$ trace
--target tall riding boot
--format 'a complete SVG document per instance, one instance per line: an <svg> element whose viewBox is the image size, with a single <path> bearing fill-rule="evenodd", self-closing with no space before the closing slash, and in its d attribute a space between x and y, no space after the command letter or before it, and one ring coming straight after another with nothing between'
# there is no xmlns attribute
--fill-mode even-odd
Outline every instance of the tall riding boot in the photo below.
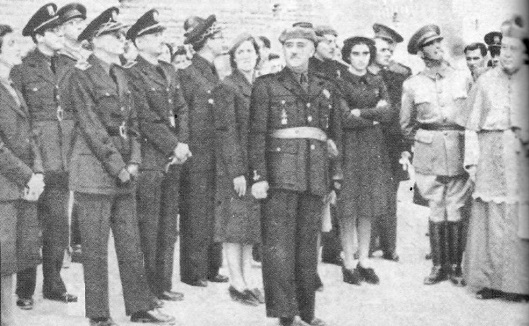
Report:
<svg viewBox="0 0 529 326"><path fill-rule="evenodd" d="M450 265L449 276L451 281L454 285L462 287L465 283L462 274L461 264L464 245L463 240L463 222L448 222L449 247L450 257Z"/></svg>
<svg viewBox="0 0 529 326"><path fill-rule="evenodd" d="M444 265L443 264L443 256L444 234L443 230L445 227L445 223L435 223L430 221L429 227L430 238L430 242L432 257L433 266L430 275L424 279L424 285L430 285L438 283L446 279L447 277Z"/></svg>

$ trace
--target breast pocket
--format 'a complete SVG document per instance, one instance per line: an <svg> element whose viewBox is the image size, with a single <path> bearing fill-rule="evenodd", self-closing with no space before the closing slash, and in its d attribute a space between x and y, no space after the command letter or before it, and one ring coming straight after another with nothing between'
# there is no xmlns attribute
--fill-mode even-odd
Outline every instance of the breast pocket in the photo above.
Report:
<svg viewBox="0 0 529 326"><path fill-rule="evenodd" d="M54 88L49 84L45 81L40 79L37 79L28 81L25 87L25 99L27 103L30 110L39 110L48 106L54 104Z"/></svg>
<svg viewBox="0 0 529 326"><path fill-rule="evenodd" d="M275 129L288 127L289 126L294 126L296 122L297 112L296 101L294 97L290 96L277 96L272 99L271 108L271 115L270 117L271 127Z"/></svg>
<svg viewBox="0 0 529 326"><path fill-rule="evenodd" d="M267 159L268 169L270 172L270 182L272 186L291 185L295 185L297 183L298 161L299 141L294 139L277 139L271 138L268 144L267 151Z"/></svg>

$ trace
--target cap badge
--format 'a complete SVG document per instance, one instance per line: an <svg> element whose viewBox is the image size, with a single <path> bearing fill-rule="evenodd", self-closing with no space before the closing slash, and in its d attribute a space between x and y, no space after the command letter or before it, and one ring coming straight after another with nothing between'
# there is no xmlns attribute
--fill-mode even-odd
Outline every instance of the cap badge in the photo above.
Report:
<svg viewBox="0 0 529 326"><path fill-rule="evenodd" d="M50 6L47 6L47 10L49 15L51 16L55 15L55 13L54 9L52 5L48 5Z"/></svg>
<svg viewBox="0 0 529 326"><path fill-rule="evenodd" d="M159 22L158 18L159 14L157 11L153 11L152 13L152 17L153 21L157 23Z"/></svg>

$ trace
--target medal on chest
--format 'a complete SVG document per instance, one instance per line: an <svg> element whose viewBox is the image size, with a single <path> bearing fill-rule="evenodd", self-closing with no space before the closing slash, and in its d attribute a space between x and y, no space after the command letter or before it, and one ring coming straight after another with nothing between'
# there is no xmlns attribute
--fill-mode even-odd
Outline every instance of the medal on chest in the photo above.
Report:
<svg viewBox="0 0 529 326"><path fill-rule="evenodd" d="M285 107L285 100L282 100L281 105L282 103L281 118L281 124L283 125L287 125L288 123L288 118L287 113Z"/></svg>

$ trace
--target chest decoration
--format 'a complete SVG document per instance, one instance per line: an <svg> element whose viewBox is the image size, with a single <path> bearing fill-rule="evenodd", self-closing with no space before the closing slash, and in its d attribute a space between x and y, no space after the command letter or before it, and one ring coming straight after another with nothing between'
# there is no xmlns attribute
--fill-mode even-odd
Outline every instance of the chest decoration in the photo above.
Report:
<svg viewBox="0 0 529 326"><path fill-rule="evenodd" d="M282 100L281 102L282 106L281 113L281 124L283 125L287 125L288 123L288 118L287 113L285 107L285 100Z"/></svg>
<svg viewBox="0 0 529 326"><path fill-rule="evenodd" d="M176 122L174 114L172 110L170 110L170 113L169 118L171 126L174 127L176 126Z"/></svg>
<svg viewBox="0 0 529 326"><path fill-rule="evenodd" d="M329 91L327 89L323 89L322 93L323 93L324 96L328 99L330 99L330 95L331 95Z"/></svg>

